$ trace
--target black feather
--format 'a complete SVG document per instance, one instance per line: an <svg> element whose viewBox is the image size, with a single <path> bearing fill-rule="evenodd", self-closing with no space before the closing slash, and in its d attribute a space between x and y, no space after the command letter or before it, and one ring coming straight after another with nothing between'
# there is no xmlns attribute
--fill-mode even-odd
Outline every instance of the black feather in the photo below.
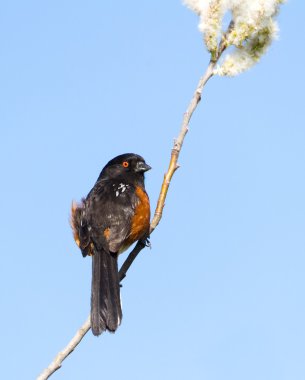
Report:
<svg viewBox="0 0 305 380"><path fill-rule="evenodd" d="M122 316L120 297L120 290L118 269L117 256L110 253L102 249L96 250L95 248L92 263L92 280L91 303L91 326L93 334L97 336L106 330L113 332L117 329L121 322Z"/></svg>

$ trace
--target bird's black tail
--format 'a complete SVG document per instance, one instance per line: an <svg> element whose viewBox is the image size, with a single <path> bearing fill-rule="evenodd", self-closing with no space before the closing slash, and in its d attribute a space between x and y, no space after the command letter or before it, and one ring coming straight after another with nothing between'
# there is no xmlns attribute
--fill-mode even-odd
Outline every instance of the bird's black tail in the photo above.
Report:
<svg viewBox="0 0 305 380"><path fill-rule="evenodd" d="M117 329L121 322L122 316L120 297L120 289L117 257L103 250L99 250L95 249L92 259L92 277L91 300L91 326L93 334L97 336L106 330L113 332Z"/></svg>

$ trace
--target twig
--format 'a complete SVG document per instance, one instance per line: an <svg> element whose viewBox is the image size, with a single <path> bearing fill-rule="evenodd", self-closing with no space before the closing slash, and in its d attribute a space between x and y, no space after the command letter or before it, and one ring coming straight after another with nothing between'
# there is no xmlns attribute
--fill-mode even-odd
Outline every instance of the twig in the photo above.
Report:
<svg viewBox="0 0 305 380"><path fill-rule="evenodd" d="M134 248L130 253L127 258L122 265L119 271L119 278L121 282L126 276L126 274L129 268L141 250L146 247L146 243L141 240L139 240Z"/></svg>
<svg viewBox="0 0 305 380"><path fill-rule="evenodd" d="M62 351L58 353L52 362L37 378L37 380L43 380L47 379L57 370L61 367L62 363L67 357L69 355L73 352L76 346L78 345L85 335L90 329L90 315L85 322L77 332L70 342L68 344Z"/></svg>
<svg viewBox="0 0 305 380"><path fill-rule="evenodd" d="M215 62L210 62L205 74L200 80L187 110L184 115L180 132L177 139L175 140L168 169L164 177L155 212L150 228L150 233L152 233L158 224L160 222L169 186L173 175L178 168L179 167L177 163L184 139L188 130L188 125L193 113L201 99L201 95L203 87L213 74L213 69L215 65ZM37 380L46 380L57 370L61 367L63 361L70 355L86 334L91 328L89 316L81 328L77 331L75 335L66 347L60 352L56 356L50 365L38 376ZM144 242L139 241L128 256L120 269L119 274L120 281L124 279L129 268L139 253L145 246Z"/></svg>
<svg viewBox="0 0 305 380"><path fill-rule="evenodd" d="M179 135L178 135L177 139L175 139L173 148L172 148L170 161L168 169L164 177L155 212L150 228L150 233L152 233L159 223L162 217L163 210L169 186L174 173L179 168L178 161L179 155L186 135L188 131L188 125L194 111L199 103L201 99L201 95L203 88L207 82L213 75L213 70L215 66L216 62L211 61L204 75L200 79L196 89L189 105L184 115Z"/></svg>
<svg viewBox="0 0 305 380"><path fill-rule="evenodd" d="M188 131L188 126L191 118L201 99L201 95L204 87L207 82L213 75L213 71L221 55L226 48L226 43L225 38L228 32L227 32L220 43L217 54L215 59L211 60L204 75L200 78L199 82L187 109L184 114L179 135L175 141L171 152L171 156L169 166L167 172L165 173L153 219L150 226L150 234L155 230L161 219L169 186L174 173L179 168L178 161L179 155L186 135ZM51 364L38 376L37 380L47 380L55 371L61 367L62 363L67 357L76 347L90 329L90 314L86 321L66 347L60 352L57 355ZM129 268L141 250L146 246L143 242L139 241L129 255L120 269L119 274L120 281L126 277L126 274ZM231 23L228 30L232 27L232 23Z"/></svg>

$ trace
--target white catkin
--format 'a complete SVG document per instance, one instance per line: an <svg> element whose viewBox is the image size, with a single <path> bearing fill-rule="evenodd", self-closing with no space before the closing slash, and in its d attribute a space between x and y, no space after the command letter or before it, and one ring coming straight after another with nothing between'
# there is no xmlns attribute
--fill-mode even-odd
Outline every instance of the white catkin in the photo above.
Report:
<svg viewBox="0 0 305 380"><path fill-rule="evenodd" d="M255 65L266 51L271 43L276 36L278 30L277 23L271 19L270 20L269 25L265 26L265 28L259 30L251 36L244 45L240 47L235 49L231 54L227 54L223 62L214 70L214 74L217 74L221 76L235 76L245 71Z"/></svg>
<svg viewBox="0 0 305 380"><path fill-rule="evenodd" d="M235 50L226 56L221 65L214 70L214 74L234 76L240 73L251 67L258 62L269 46L277 34L278 28L274 18L277 14L280 6L285 0L184 0L184 4L199 15L199 29L203 34L205 43L207 48L211 53L212 57L216 55L219 42L223 34L222 27L223 18L227 11L231 13L234 26L226 36L226 46L235 45Z"/></svg>

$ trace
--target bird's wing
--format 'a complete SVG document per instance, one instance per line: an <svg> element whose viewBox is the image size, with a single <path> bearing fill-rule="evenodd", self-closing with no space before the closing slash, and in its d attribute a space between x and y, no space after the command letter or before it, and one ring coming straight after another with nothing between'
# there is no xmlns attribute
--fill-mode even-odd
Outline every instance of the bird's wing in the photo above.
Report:
<svg viewBox="0 0 305 380"><path fill-rule="evenodd" d="M132 218L138 201L136 195L134 186L130 184L126 184L120 181L99 181L89 194L86 200L86 218L90 239L97 248L101 247L111 252L118 252L128 236L130 232Z"/></svg>

